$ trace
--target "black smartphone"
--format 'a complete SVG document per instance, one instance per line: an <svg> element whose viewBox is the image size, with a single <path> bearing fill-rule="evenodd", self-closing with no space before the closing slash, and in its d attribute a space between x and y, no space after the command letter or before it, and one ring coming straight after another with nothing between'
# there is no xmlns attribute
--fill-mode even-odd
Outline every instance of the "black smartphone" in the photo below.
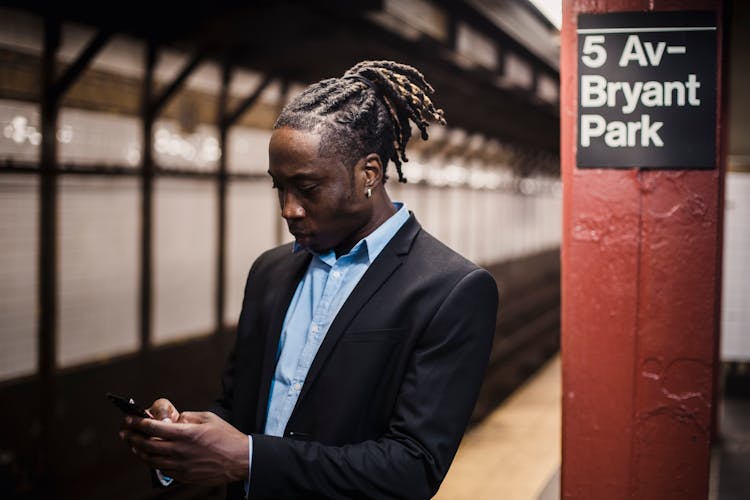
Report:
<svg viewBox="0 0 750 500"><path fill-rule="evenodd" d="M150 414L136 403L132 398L125 398L109 392L104 396L108 399L125 414L145 418L153 418ZM167 487L172 482L172 478L168 477L151 468L150 472L152 484L154 487L163 488Z"/></svg>
<svg viewBox="0 0 750 500"><path fill-rule="evenodd" d="M137 416L143 418L151 418L151 416L131 398L125 398L108 392L105 397L109 400L124 413L128 415Z"/></svg>

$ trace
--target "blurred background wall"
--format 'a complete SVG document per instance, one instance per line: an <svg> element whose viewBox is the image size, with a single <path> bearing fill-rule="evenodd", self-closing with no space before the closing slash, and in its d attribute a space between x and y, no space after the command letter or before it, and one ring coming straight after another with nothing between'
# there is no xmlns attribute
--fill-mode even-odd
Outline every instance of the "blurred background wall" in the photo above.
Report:
<svg viewBox="0 0 750 500"><path fill-rule="evenodd" d="M430 127L430 141L412 140L408 149L407 184L387 183L392 200L404 201L426 229L455 250L492 271L500 285L501 311L491 365L474 417L477 421L558 348L561 185L559 179L558 29L529 0L373 0L362 2L256 2L241 6L224 2L177 8L156 5L4 2L0 11L0 389L0 497L29 498L54 493L63 498L155 498L146 473L115 438L120 416L103 398L107 391L133 396L143 404L165 394L182 409L204 409L218 389L218 375L231 342L249 266L262 251L290 240L267 175L267 142L280 107L310 83L337 75L362 59L391 59L417 66L436 89L435 102L446 111L448 128ZM726 359L750 360L747 250L750 246L750 166L747 134L740 132L731 145L733 172L728 176L725 331L737 333L724 344ZM219 489L179 488L169 494L176 498L221 497Z"/></svg>

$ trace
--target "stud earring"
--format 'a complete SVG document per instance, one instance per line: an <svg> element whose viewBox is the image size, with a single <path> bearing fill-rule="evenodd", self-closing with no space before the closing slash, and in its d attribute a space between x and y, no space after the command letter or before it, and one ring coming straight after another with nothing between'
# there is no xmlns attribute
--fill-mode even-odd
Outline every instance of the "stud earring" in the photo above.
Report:
<svg viewBox="0 0 750 500"><path fill-rule="evenodd" d="M372 197L372 189L368 187L365 194L368 199Z"/></svg>

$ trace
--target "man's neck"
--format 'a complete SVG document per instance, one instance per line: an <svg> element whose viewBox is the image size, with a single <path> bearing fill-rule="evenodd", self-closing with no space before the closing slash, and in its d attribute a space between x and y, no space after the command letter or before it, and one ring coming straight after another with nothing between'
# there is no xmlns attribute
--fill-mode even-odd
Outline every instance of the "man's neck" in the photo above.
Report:
<svg viewBox="0 0 750 500"><path fill-rule="evenodd" d="M338 247L333 248L337 259L343 255L346 255L354 246L359 241L370 235L374 231L398 211L387 195L383 195L377 202L377 206L368 222L358 233L359 237L353 239Z"/></svg>

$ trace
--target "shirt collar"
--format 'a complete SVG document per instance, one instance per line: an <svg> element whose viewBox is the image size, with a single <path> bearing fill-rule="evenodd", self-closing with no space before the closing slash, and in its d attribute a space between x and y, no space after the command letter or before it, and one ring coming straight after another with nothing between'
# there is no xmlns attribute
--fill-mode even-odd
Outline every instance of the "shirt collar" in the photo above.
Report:
<svg viewBox="0 0 750 500"><path fill-rule="evenodd" d="M345 255L355 255L364 251L368 259L368 264L371 264L398 231L408 219L410 215L405 203L401 202L393 202L396 212L367 236L355 244L350 251ZM337 261L334 250L330 250L324 253L319 253L307 250L312 254L331 267ZM294 241L293 248L293 252L297 252L305 248Z"/></svg>

